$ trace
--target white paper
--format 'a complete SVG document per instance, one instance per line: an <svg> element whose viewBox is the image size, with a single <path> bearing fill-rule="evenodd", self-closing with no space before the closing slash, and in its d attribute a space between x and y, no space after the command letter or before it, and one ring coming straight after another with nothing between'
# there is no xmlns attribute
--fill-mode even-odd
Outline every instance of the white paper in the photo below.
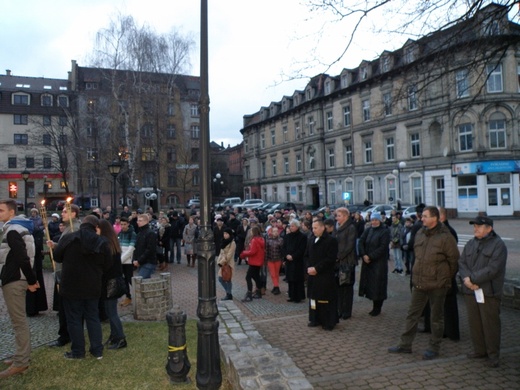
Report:
<svg viewBox="0 0 520 390"><path fill-rule="evenodd" d="M475 295L475 296L477 303L485 303L485 301L483 291L480 287L479 289L478 289L474 291Z"/></svg>
<svg viewBox="0 0 520 390"><path fill-rule="evenodd" d="M311 299L310 302L310 306L312 310L316 310L316 301L313 299Z"/></svg>

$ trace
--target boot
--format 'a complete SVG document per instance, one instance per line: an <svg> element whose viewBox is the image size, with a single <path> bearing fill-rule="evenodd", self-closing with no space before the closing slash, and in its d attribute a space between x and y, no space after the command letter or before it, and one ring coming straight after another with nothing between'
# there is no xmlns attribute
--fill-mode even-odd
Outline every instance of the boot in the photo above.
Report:
<svg viewBox="0 0 520 390"><path fill-rule="evenodd" d="M279 288L280 287L274 287L272 291L272 294L277 295L281 294L281 292Z"/></svg>
<svg viewBox="0 0 520 390"><path fill-rule="evenodd" d="M247 292L245 296L242 300L242 302L251 302L253 298L252 292Z"/></svg>
<svg viewBox="0 0 520 390"><path fill-rule="evenodd" d="M232 300L233 298L232 294L226 294L226 296L220 300L224 301L227 300Z"/></svg>
<svg viewBox="0 0 520 390"><path fill-rule="evenodd" d="M262 294L261 290L259 290L257 289L254 294L253 297L255 299L260 299L262 298Z"/></svg>
<svg viewBox="0 0 520 390"><path fill-rule="evenodd" d="M125 338L114 341L108 346L108 349L112 350L125 348L127 347L127 343Z"/></svg>
<svg viewBox="0 0 520 390"><path fill-rule="evenodd" d="M187 259L187 267L190 267L191 255L186 255Z"/></svg>
<svg viewBox="0 0 520 390"><path fill-rule="evenodd" d="M381 313L381 309L383 304L383 301L381 300L374 300L373 303L373 310L368 314L372 316L377 316Z"/></svg>

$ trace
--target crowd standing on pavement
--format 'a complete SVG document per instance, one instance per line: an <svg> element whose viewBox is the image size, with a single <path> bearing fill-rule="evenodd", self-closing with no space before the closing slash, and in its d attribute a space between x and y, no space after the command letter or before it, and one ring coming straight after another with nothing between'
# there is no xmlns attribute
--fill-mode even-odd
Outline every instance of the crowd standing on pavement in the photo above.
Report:
<svg viewBox="0 0 520 390"><path fill-rule="evenodd" d="M225 292L221 300L233 300L232 279L223 280L221 265L229 265L233 271L244 262L248 268L246 274L247 292L242 302L249 304L265 295L268 284L272 286L271 295L286 293L288 302L296 304L307 301L309 314L308 326L332 330L340 320L348 320L352 315L356 267L361 261L361 268L358 294L373 301L371 316L380 316L384 300L388 299L387 291L389 264L393 262L393 273L410 277L411 299L404 332L398 345L388 349L393 353L410 353L420 320L424 318L424 331L431 333L430 345L423 355L424 360L438 358L442 337L459 340L456 275L460 276L468 312L470 330L474 351L468 354L468 358L483 358L491 368L499 365L500 341L500 299L504 278L507 248L493 229L492 218L479 217L471 221L475 229L475 237L466 246L460 259L457 244L457 235L446 219L446 210L418 205L416 216L403 218L398 210L389 215L368 212L365 218L358 212L351 214L346 206L333 210L327 208L314 215L310 211L277 210L270 214L258 209L219 209L212 212L212 226L218 270L217 277ZM66 358L80 359L85 357L85 342L79 327L82 320L86 320L90 343L89 353L101 359L104 346L110 349L126 348L126 339L117 310L117 298L106 299L107 280L118 275L124 278L126 291L119 305L126 306L132 304L131 283L134 274L150 279L156 270L165 271L170 263L181 263L183 251L188 266L195 267L196 243L200 229L200 216L194 208L187 213L173 208L156 216L152 208L129 210L126 205L120 215L115 215L110 208L92 210L92 216L85 216L80 226L78 206L72 204L69 211L64 207L61 217L54 213L48 227L51 234L47 246L58 255L53 306L60 316L59 336L50 346L61 347L72 341L71 351L64 354ZM16 325L15 333L25 334L21 349L13 356L11 367L0 374L9 377L28 368L27 332ZM37 281L38 268L27 269L27 257L21 256L19 261L27 302L23 309L29 306L29 296L42 287ZM103 346L99 319L106 315L110 323L110 334ZM34 231L43 228L33 212L30 227L35 241ZM74 280L70 269L82 269L84 281ZM5 263L3 234L0 263ZM72 258L70 248L82 255ZM22 322L14 313L11 320ZM282 278L287 284L286 290L281 284ZM3 281L4 297L7 290Z"/></svg>

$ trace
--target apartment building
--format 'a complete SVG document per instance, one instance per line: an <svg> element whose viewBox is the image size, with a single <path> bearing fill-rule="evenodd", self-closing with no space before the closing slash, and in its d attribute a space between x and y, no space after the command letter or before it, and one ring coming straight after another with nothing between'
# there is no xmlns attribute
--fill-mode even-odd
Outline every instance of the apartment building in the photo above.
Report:
<svg viewBox="0 0 520 390"><path fill-rule="evenodd" d="M315 207L327 204L389 203L402 205L423 203L446 207L451 215L471 216L481 212L490 215L514 215L520 213L520 122L520 26L509 21L505 7L491 4L470 19L416 40L409 40L396 51L384 51L376 60L362 61L355 69L343 69L339 75L320 74L312 78L304 89L262 108L256 113L244 116L242 132L244 141L244 197L260 197L266 201L292 201Z"/></svg>

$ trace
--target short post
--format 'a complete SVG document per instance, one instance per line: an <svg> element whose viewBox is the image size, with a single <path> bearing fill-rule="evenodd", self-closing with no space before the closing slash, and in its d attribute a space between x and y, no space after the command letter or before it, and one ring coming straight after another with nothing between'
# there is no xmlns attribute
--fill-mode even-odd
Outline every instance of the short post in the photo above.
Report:
<svg viewBox="0 0 520 390"><path fill-rule="evenodd" d="M166 314L169 330L168 361L166 365L166 370L172 383L190 383L190 378L186 375L190 372L191 365L188 358L186 340L186 333L185 329L187 317L184 311L180 310L179 306L175 306Z"/></svg>

